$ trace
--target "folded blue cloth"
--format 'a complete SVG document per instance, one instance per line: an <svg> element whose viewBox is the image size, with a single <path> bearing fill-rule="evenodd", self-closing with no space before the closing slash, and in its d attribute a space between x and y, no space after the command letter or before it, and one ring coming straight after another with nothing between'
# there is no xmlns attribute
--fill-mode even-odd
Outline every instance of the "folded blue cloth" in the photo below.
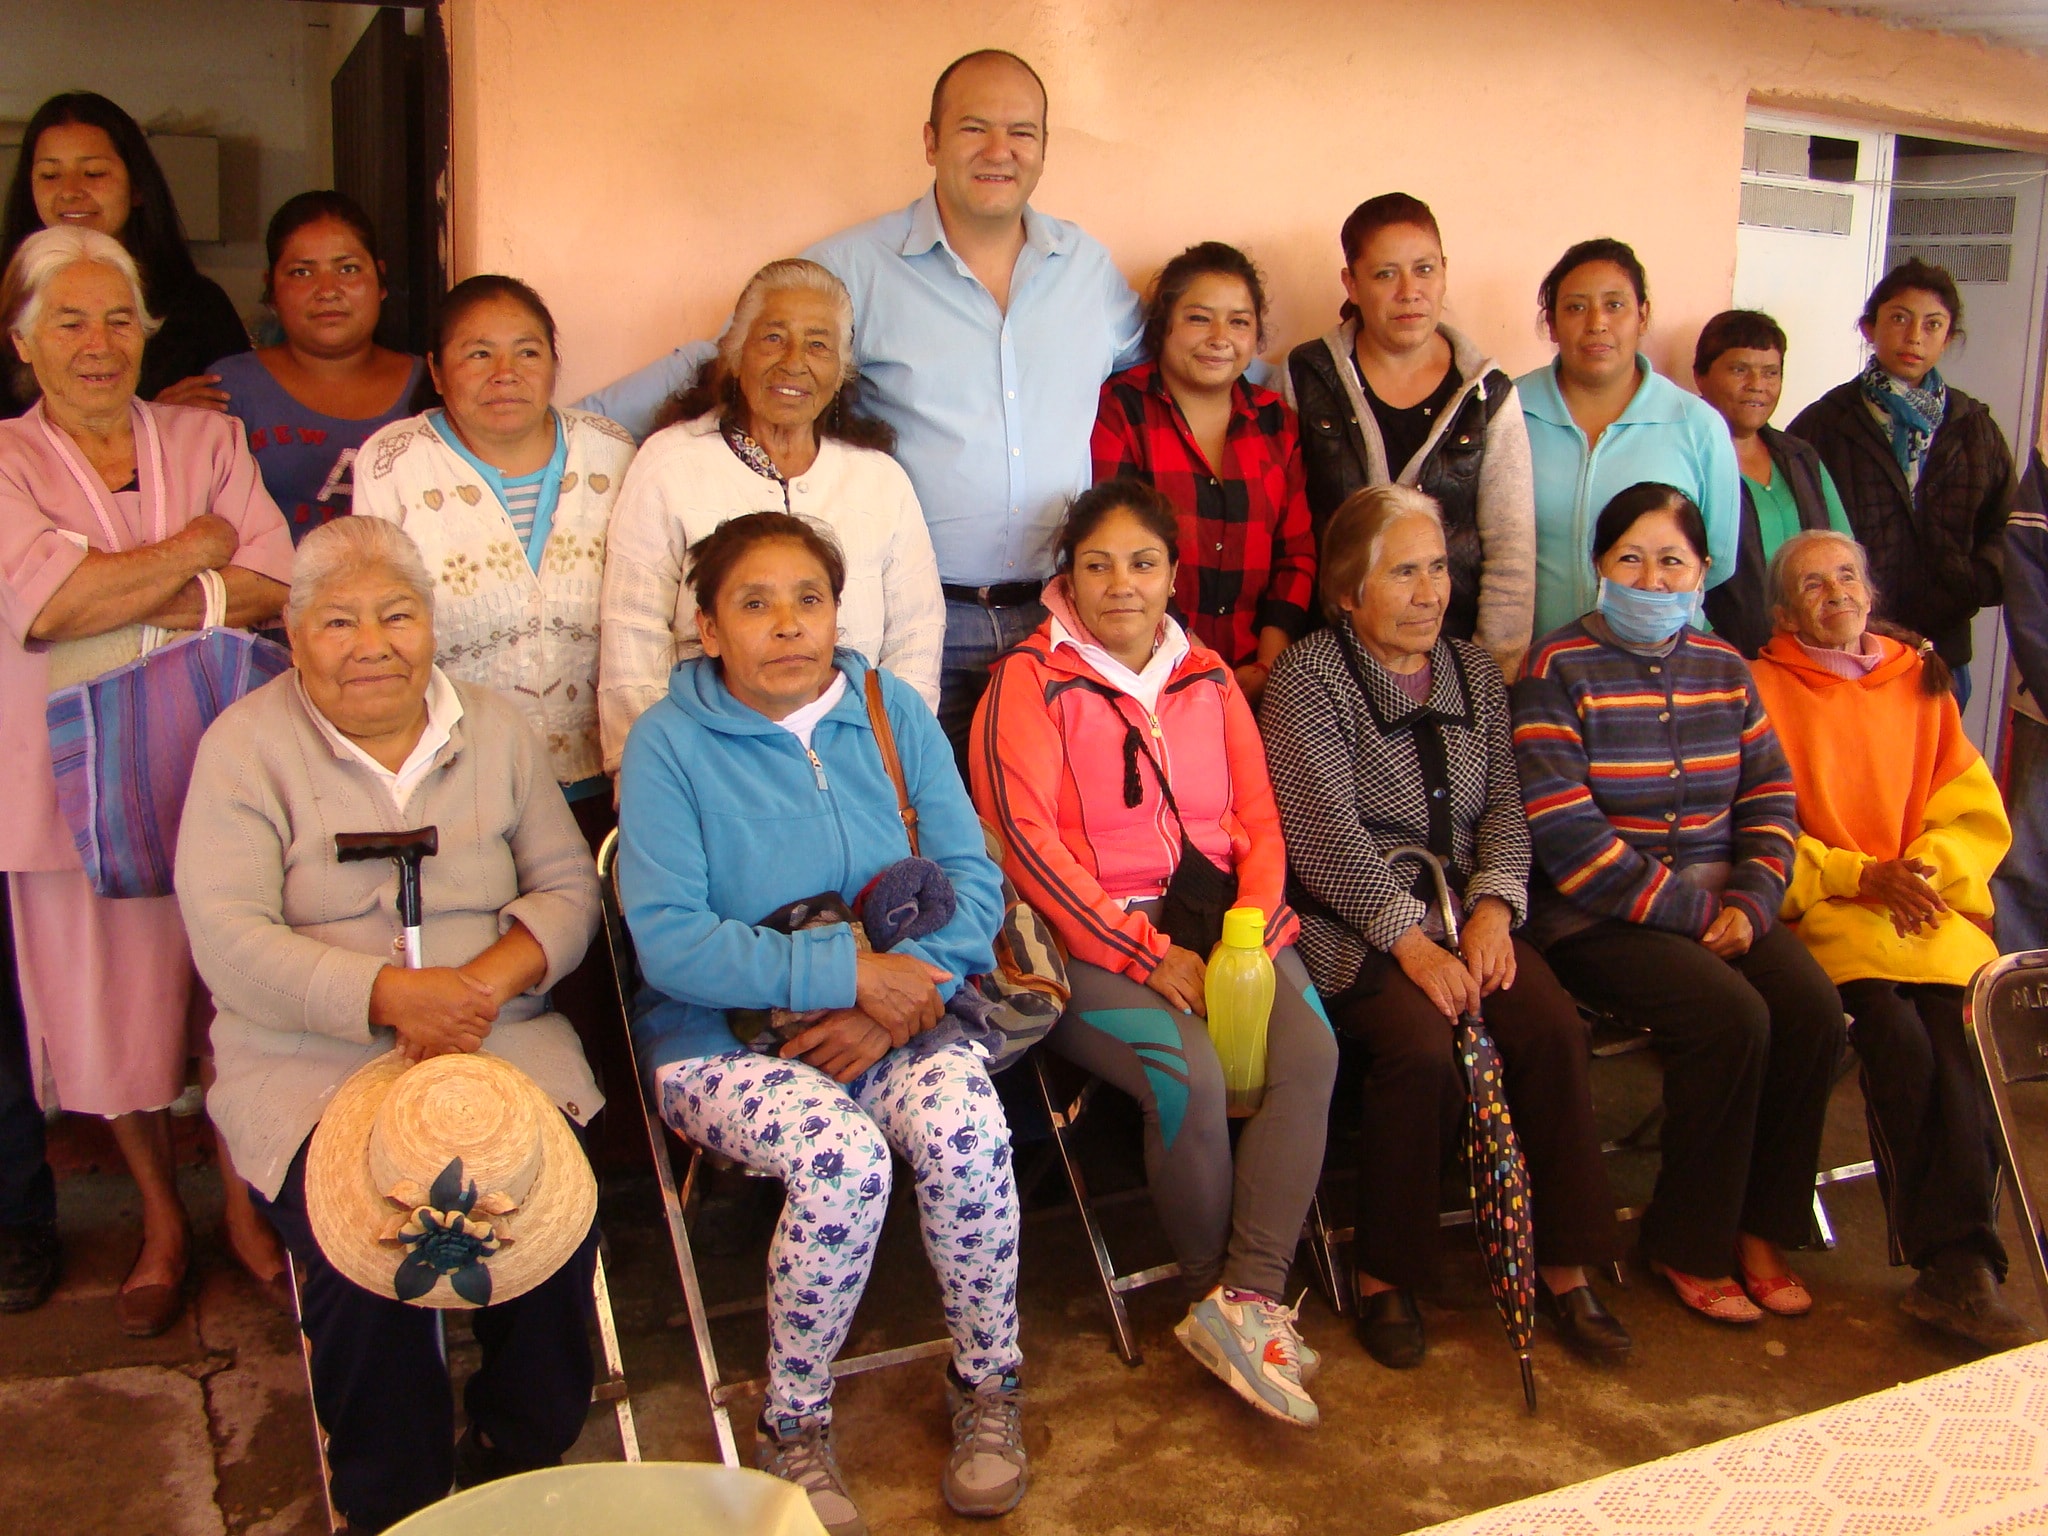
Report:
<svg viewBox="0 0 2048 1536"><path fill-rule="evenodd" d="M934 861L913 857L896 861L878 872L856 898L855 911L873 949L886 952L903 940L921 938L938 931L951 921L957 905L952 883L943 868Z"/></svg>

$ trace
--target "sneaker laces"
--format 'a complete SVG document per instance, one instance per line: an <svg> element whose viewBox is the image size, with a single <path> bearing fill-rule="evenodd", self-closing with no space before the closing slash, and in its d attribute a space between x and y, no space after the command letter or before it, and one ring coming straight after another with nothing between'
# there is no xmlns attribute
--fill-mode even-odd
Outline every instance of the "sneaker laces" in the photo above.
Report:
<svg viewBox="0 0 2048 1536"><path fill-rule="evenodd" d="M956 1394L958 1399L952 1420L956 1455L992 1455L1013 1463L1024 1456L1021 1415L1023 1392L1018 1376L1007 1372Z"/></svg>
<svg viewBox="0 0 2048 1536"><path fill-rule="evenodd" d="M813 1414L795 1420L779 1419L774 1423L770 1437L772 1447L763 1470L810 1493L825 1492L847 1497L841 1473L828 1439L825 1422Z"/></svg>
<svg viewBox="0 0 2048 1536"><path fill-rule="evenodd" d="M1269 1336L1268 1348L1277 1352L1285 1365L1298 1376L1300 1369L1300 1347L1302 1343L1297 1324L1301 1302L1305 1297L1305 1290L1292 1307L1257 1293L1235 1293L1247 1299L1265 1321Z"/></svg>

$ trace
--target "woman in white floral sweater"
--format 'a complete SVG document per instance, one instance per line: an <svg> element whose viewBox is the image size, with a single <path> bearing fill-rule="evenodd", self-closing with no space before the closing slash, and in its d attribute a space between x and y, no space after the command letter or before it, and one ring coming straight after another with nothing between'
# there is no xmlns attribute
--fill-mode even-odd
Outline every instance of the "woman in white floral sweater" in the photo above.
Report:
<svg viewBox="0 0 2048 1536"><path fill-rule="evenodd" d="M436 344L428 359L444 407L394 422L368 440L358 458L354 512L399 523L418 545L436 582L437 663L450 677L496 688L520 705L572 803L605 791L598 724L599 607L608 523L635 446L626 431L601 416L550 406L558 363L555 324L538 293L509 276L479 275L456 285L440 306Z"/></svg>

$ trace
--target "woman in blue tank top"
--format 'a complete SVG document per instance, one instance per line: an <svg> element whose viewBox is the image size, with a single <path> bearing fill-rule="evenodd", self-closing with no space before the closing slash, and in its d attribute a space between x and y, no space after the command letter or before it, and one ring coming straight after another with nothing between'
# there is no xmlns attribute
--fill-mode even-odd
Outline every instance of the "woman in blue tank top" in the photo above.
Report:
<svg viewBox="0 0 2048 1536"><path fill-rule="evenodd" d="M242 421L264 484L284 514L295 544L313 528L351 511L354 456L364 441L384 424L423 409L432 400L423 359L381 347L373 340L385 294L373 225L359 205L339 191L313 191L294 196L278 209L267 230L266 301L274 308L285 336L282 344L221 359L214 366L232 414Z"/></svg>

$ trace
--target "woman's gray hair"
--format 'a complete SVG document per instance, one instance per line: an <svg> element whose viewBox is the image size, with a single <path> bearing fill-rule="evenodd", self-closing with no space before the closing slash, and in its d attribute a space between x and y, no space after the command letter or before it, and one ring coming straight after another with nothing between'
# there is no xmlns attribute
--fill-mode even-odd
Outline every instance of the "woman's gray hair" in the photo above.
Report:
<svg viewBox="0 0 2048 1536"><path fill-rule="evenodd" d="M45 291L55 277L72 266L89 263L111 267L126 280L140 329L145 337L156 334L163 322L148 311L142 281L135 260L117 238L93 229L71 226L52 226L28 236L17 249L0 282L0 319L9 334L26 338L40 319Z"/></svg>
<svg viewBox="0 0 2048 1536"><path fill-rule="evenodd" d="M755 273L741 292L731 320L717 344L719 358L729 376L737 376L742 351L749 332L773 292L799 290L821 294L833 303L837 328L837 346L841 367L838 387L842 390L852 383L856 374L852 341L855 310L848 290L839 278L822 264L801 257L772 261Z"/></svg>
<svg viewBox="0 0 2048 1536"><path fill-rule="evenodd" d="M435 586L415 542L396 524L371 516L343 516L312 530L297 547L293 560L290 589L284 612L287 629L293 629L326 587L369 570L385 570L417 595L432 618Z"/></svg>
<svg viewBox="0 0 2048 1536"><path fill-rule="evenodd" d="M1867 551L1853 536L1831 528L1804 530L1786 540L1773 554L1767 568L1765 591L1770 595L1774 625L1776 611L1792 612L1796 595L1790 588L1792 564L1801 553L1822 543L1833 542L1846 546L1852 553L1862 582L1868 593L1874 618L1878 594L1870 575Z"/></svg>
<svg viewBox="0 0 2048 1536"><path fill-rule="evenodd" d="M1333 625L1346 623L1344 602L1358 603L1366 581L1377 562L1387 533L1395 523L1413 517L1429 521L1442 535L1444 528L1440 505L1433 497L1413 487L1386 483L1355 492L1336 509L1324 531L1319 569L1318 592L1325 615Z"/></svg>

